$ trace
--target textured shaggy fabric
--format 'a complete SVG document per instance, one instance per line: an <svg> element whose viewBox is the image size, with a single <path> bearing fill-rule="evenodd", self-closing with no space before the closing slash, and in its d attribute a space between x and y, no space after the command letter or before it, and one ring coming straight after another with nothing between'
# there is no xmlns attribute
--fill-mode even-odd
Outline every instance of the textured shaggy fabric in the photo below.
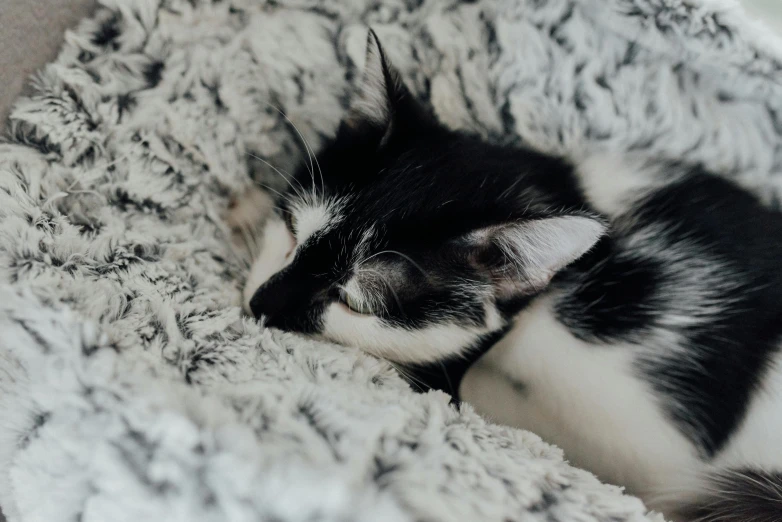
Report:
<svg viewBox="0 0 782 522"><path fill-rule="evenodd" d="M782 44L747 21L731 2L660 0L508 0L461 3L431 0L103 0L106 7L69 36L60 57L40 74L33 97L19 102L11 117L9 142L0 147L0 503L10 521L405 520L661 521L637 500L566 464L560 451L531 434L485 422L467 406L457 413L442 393L414 394L387 364L350 350L260 328L237 307L247 253L234 246L223 218L231 199L259 181L279 183L263 162L288 170L302 155L301 141L277 108L285 112L315 149L335 129L363 56L367 25L373 25L413 89L451 126L470 129L494 140L526 141L544 149L578 154L599 148L643 148L651 154L689 158L735 178L776 206L782 181L775 175L782 160Z"/></svg>

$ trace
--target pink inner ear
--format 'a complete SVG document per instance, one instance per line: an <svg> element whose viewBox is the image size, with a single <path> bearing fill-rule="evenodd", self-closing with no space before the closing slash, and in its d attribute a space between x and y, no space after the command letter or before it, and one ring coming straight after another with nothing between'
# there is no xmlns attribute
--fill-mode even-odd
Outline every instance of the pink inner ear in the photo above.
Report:
<svg viewBox="0 0 782 522"><path fill-rule="evenodd" d="M491 276L494 288L495 298L498 300L506 300L521 297L530 296L538 293L544 289L550 282L555 272L540 270L528 270L517 267L509 268L506 266L499 270L492 272Z"/></svg>
<svg viewBox="0 0 782 522"><path fill-rule="evenodd" d="M549 218L521 221L488 227L473 232L466 237L472 245L471 261L478 269L487 271L494 285L496 298L501 300L533 294L543 289L557 272L584 255L598 241L605 231L605 227L601 221L587 216L557 216Z"/></svg>

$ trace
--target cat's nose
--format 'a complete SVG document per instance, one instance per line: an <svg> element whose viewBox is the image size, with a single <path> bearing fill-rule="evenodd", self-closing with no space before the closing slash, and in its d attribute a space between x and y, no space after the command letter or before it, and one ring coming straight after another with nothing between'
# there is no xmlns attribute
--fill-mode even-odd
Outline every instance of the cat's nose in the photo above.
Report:
<svg viewBox="0 0 782 522"><path fill-rule="evenodd" d="M267 327L273 327L285 330L306 333L313 331L314 325L310 324L311 292L311 285L306 285L306 278L291 278L284 275L278 275L257 289L250 301L250 310L256 319L262 319Z"/></svg>
<svg viewBox="0 0 782 522"><path fill-rule="evenodd" d="M251 299L249 304L251 312L256 319L263 319L266 325L272 327L279 327L280 319L285 316L286 312L290 314L290 307L287 293L279 290L274 282L272 281L258 288Z"/></svg>

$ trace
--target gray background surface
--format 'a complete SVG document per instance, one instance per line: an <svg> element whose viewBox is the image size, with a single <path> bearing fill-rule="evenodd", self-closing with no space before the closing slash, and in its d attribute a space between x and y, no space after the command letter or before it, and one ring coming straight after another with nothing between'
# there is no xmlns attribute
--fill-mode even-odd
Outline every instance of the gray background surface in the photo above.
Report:
<svg viewBox="0 0 782 522"><path fill-rule="evenodd" d="M0 0L0 121L4 121L13 102L19 95L31 74L55 57L61 44L65 29L74 25L94 8L95 0Z"/></svg>

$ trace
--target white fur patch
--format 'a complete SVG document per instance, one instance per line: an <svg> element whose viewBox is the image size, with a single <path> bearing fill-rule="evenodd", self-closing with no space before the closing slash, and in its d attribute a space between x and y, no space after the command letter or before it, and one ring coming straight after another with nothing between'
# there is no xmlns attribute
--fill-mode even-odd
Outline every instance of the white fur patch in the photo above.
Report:
<svg viewBox="0 0 782 522"><path fill-rule="evenodd" d="M587 199L595 209L608 217L615 217L629 210L634 202L648 193L671 182L676 177L677 172L662 171L659 163L650 163L647 158L626 154L613 154L605 153L588 157L577 165L576 174Z"/></svg>
<svg viewBox="0 0 782 522"><path fill-rule="evenodd" d="M375 316L354 313L342 304L336 303L329 306L324 314L324 336L338 343L358 347L370 354L393 361L403 363L425 363L438 361L460 353L477 341L480 336L500 328L501 320L494 307L487 308L487 326L479 327L464 327L449 322L411 330L387 325Z"/></svg>
<svg viewBox="0 0 782 522"><path fill-rule="evenodd" d="M292 206L291 211L295 219L294 233L298 244L303 244L317 232L327 230L329 226L338 220L339 216L336 211L336 205L328 201L323 201L310 204L297 204Z"/></svg>

